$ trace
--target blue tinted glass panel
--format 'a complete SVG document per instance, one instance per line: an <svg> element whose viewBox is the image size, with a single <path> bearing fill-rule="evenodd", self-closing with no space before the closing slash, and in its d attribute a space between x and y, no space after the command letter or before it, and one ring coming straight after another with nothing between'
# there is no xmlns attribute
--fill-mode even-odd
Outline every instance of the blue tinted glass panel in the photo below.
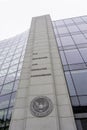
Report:
<svg viewBox="0 0 87 130"><path fill-rule="evenodd" d="M5 76L7 73L7 69L3 69L5 70L1 70L0 73L0 78L1 76ZM3 78L4 78L5 77L3 77ZM0 79L0 81L1 81L1 80Z"/></svg>
<svg viewBox="0 0 87 130"><path fill-rule="evenodd" d="M73 64L82 63L83 61L77 49L73 49L75 50L71 50L65 51L66 59L67 57L68 64Z"/></svg>
<svg viewBox="0 0 87 130"><path fill-rule="evenodd" d="M8 71L8 75L10 73L12 73L16 71L17 71L18 63L17 65L11 66Z"/></svg>
<svg viewBox="0 0 87 130"><path fill-rule="evenodd" d="M79 49L81 54L85 61L86 63L87 61L87 48L81 48L83 49Z"/></svg>
<svg viewBox="0 0 87 130"><path fill-rule="evenodd" d="M9 104L10 97L11 95L9 93L8 95L0 96L0 109L7 108L8 108Z"/></svg>
<svg viewBox="0 0 87 130"><path fill-rule="evenodd" d="M79 27L81 31L83 31L87 30L87 24L86 23L78 25L78 27Z"/></svg>
<svg viewBox="0 0 87 130"><path fill-rule="evenodd" d="M85 63L81 63L77 64L73 64L69 65L69 69L72 70L77 70L82 69L86 69L87 67Z"/></svg>
<svg viewBox="0 0 87 130"><path fill-rule="evenodd" d="M79 17L75 17L77 18L72 18L75 23L82 23L84 21Z"/></svg>
<svg viewBox="0 0 87 130"><path fill-rule="evenodd" d="M84 35L87 39L87 33L84 33Z"/></svg>
<svg viewBox="0 0 87 130"><path fill-rule="evenodd" d="M65 36L67 37L61 37L61 41L63 46L74 45L74 43L71 37L69 36Z"/></svg>
<svg viewBox="0 0 87 130"><path fill-rule="evenodd" d="M73 23L72 19L66 19L64 20L65 24L73 24Z"/></svg>
<svg viewBox="0 0 87 130"><path fill-rule="evenodd" d="M87 106L87 96L79 96L80 105L83 106Z"/></svg>
<svg viewBox="0 0 87 130"><path fill-rule="evenodd" d="M72 74L73 80L75 85L76 91L77 89L77 94L80 95L87 95L87 70L81 70L77 71L73 71L71 72Z"/></svg>
<svg viewBox="0 0 87 130"><path fill-rule="evenodd" d="M64 26L65 25L63 21L62 20L58 20L57 22L56 20L56 26Z"/></svg>
<svg viewBox="0 0 87 130"><path fill-rule="evenodd" d="M59 34L69 33L66 27L61 27L63 28L57 28Z"/></svg>
<svg viewBox="0 0 87 130"><path fill-rule="evenodd" d="M80 30L74 25L72 26L68 26L68 28L71 33L74 32L78 32Z"/></svg>
<svg viewBox="0 0 87 130"><path fill-rule="evenodd" d="M87 16L83 16L82 19L87 22Z"/></svg>
<svg viewBox="0 0 87 130"><path fill-rule="evenodd" d="M13 87L13 83L15 82L13 82L3 85L3 90L2 88L1 94L6 94L11 92Z"/></svg>
<svg viewBox="0 0 87 130"><path fill-rule="evenodd" d="M7 83L11 82L15 80L16 73L14 73L7 75L7 76L5 80L5 83Z"/></svg>
<svg viewBox="0 0 87 130"><path fill-rule="evenodd" d="M83 36L85 35L80 34L78 35L74 35L72 36L76 44L87 43L87 39Z"/></svg>

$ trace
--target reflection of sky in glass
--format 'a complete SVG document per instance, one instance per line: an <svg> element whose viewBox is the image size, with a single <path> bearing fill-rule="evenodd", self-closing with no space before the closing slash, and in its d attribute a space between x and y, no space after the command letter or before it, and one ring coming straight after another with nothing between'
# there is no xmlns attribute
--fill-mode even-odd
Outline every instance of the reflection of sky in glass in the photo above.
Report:
<svg viewBox="0 0 87 130"><path fill-rule="evenodd" d="M80 70L78 71L74 71L70 74L72 74L72 79L73 77L74 82L77 92L78 95L87 95L87 70Z"/></svg>
<svg viewBox="0 0 87 130"><path fill-rule="evenodd" d="M69 93L70 91L71 101L73 106L87 106L87 16L82 16L84 17L79 17L68 19L61 20L53 22L53 26L55 30L54 32L56 32L55 34L59 49L62 63L64 68L66 80L68 85Z"/></svg>
<svg viewBox="0 0 87 130"><path fill-rule="evenodd" d="M0 42L0 121L1 119L3 123L0 126L1 129L2 125L4 129L5 128L9 126L6 126L5 122L7 122L8 121L8 123L7 123L8 125L10 120L12 108L14 103L16 91L17 91L18 84L20 76L21 69L22 67L23 59L25 51L27 41L27 37L28 33L26 32L22 34L13 38L6 40ZM5 118L4 121L5 121L4 123L3 120L3 118Z"/></svg>
<svg viewBox="0 0 87 130"><path fill-rule="evenodd" d="M65 51L65 54L69 65L70 64L83 63L83 62L82 58L77 49L75 49L71 50Z"/></svg>

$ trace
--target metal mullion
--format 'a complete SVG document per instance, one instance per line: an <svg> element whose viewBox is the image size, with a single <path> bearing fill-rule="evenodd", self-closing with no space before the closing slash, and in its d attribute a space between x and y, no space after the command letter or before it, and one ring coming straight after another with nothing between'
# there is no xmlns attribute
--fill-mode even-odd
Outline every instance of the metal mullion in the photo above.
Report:
<svg viewBox="0 0 87 130"><path fill-rule="evenodd" d="M5 78L2 85L3 85L5 81L8 74L8 73L10 66L12 59L12 57L9 65L9 66L7 70L7 75L6 73ZM0 94L1 94L3 87L2 88ZM11 46L9 49L10 51ZM16 49L15 48L15 50L16 50ZM8 52L9 54L9 51ZM13 55L12 56L13 58ZM7 57L7 56L6 55L6 57Z"/></svg>
<svg viewBox="0 0 87 130"><path fill-rule="evenodd" d="M11 100L12 94L13 93L11 93L9 101L8 108L9 108ZM7 112L6 119L8 114L9 109L7 109ZM10 61L9 68L10 68L11 63ZM14 81L15 83L16 76L15 74L15 78ZM17 45L16 47L14 53L16 51ZM13 84L13 88L14 88L14 82ZM13 58L14 54L13 54L12 58ZM8 76L8 72L7 70L7 74ZM12 61L12 59L10 60ZM13 91L13 89L11 90ZM8 68L8 70L9 70L9 69ZM6 79L6 78L5 77L5 79ZM4 81L5 81L5 80L4 79ZM5 125L6 125L6 124L5 123Z"/></svg>
<svg viewBox="0 0 87 130"><path fill-rule="evenodd" d="M79 105L80 103L78 96L77 90L74 83L73 76L72 78L71 70L69 70L72 81L75 91L76 91L76 95L78 99ZM67 27L66 23L65 25L69 32L72 39L73 39L71 34L68 28ZM75 41L73 40L74 43L77 49L77 47ZM64 21L64 23L65 23L65 22Z"/></svg>
<svg viewBox="0 0 87 130"><path fill-rule="evenodd" d="M80 55L82 58L86 66L87 66L85 61L80 51L78 46L76 45ZM83 36L87 39L84 34L80 29L77 24L73 21L74 23L81 33L82 35L83 33ZM72 36L73 41L75 42L73 38ZM72 20L73 20L73 19L72 18Z"/></svg>
<svg viewBox="0 0 87 130"><path fill-rule="evenodd" d="M13 91L16 80L16 76L17 76L18 69L20 62L20 61L22 54L24 45L23 45L20 58L19 59L19 60L16 73L13 85L12 92L14 93ZM10 106L12 95L12 93L11 94L9 102L9 106L8 104L9 108ZM8 109L7 114L8 116L8 113L9 109ZM17 50L17 47L16 48ZM15 90L15 92L16 92L16 91Z"/></svg>
<svg viewBox="0 0 87 130"><path fill-rule="evenodd" d="M68 28L67 25L65 24L68 31L69 31L70 35L75 45L77 50L77 49L84 63L86 64L83 57L82 56L79 50L79 49ZM65 23L65 22L64 22Z"/></svg>

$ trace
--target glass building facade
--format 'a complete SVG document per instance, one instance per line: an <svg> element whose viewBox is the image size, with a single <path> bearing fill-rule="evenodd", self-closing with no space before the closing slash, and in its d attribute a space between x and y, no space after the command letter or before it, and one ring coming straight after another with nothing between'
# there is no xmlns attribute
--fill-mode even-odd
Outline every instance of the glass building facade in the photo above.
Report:
<svg viewBox="0 0 87 130"><path fill-rule="evenodd" d="M60 53L61 61L63 68L66 80L69 93L73 109L74 116L76 121L77 129L80 130L87 130L87 16L83 16L81 17L71 18L62 20L58 20L53 22L53 26L57 43L58 43L58 49Z"/></svg>
<svg viewBox="0 0 87 130"><path fill-rule="evenodd" d="M20 74L21 70L24 57L25 50L27 41L27 34L29 33L25 32L15 37L11 38L7 40L4 40L0 42L0 130L7 130L9 129L9 125L11 117L13 106L15 99L15 95L17 90L20 77Z"/></svg>
<svg viewBox="0 0 87 130"><path fill-rule="evenodd" d="M77 127L77 130L87 130L87 16L80 16L82 17L78 17L66 19L61 20L53 21L53 28L55 36L57 43L57 45L62 64L63 70L65 77L70 98L76 123ZM19 81L23 62L25 51L25 50L27 43L28 36L28 32L25 32L15 37L11 38L7 40L4 40L0 42L0 130L9 130L9 126L11 118L13 108L15 100L15 96L17 91ZM36 55L36 52L32 54ZM33 64L36 65L38 64Z"/></svg>

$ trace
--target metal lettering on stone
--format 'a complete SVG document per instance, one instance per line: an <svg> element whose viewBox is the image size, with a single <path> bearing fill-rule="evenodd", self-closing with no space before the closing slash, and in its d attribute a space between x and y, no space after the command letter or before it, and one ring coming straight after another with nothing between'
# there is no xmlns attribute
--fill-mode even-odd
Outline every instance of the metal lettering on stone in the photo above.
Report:
<svg viewBox="0 0 87 130"><path fill-rule="evenodd" d="M33 116L40 117L44 117L48 115L52 112L53 108L53 106L52 102L48 97L44 96L40 96L35 98L31 101L30 108L31 112Z"/></svg>

